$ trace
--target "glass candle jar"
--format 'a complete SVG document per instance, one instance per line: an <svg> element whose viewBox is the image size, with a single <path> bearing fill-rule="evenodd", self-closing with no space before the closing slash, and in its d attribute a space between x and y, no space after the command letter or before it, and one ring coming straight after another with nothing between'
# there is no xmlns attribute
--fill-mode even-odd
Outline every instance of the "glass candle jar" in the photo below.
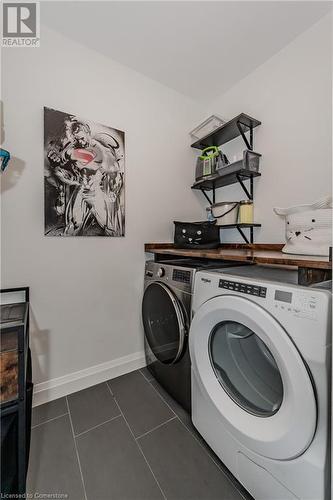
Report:
<svg viewBox="0 0 333 500"><path fill-rule="evenodd" d="M253 209L253 201L249 200L242 200L239 205L238 222L241 223L250 224L254 222Z"/></svg>

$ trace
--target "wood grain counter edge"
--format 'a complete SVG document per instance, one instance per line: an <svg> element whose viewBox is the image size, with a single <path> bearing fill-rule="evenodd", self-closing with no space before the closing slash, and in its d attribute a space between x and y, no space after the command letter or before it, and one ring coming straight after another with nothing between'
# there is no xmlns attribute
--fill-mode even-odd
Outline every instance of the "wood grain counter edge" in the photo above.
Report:
<svg viewBox="0 0 333 500"><path fill-rule="evenodd" d="M295 266L301 268L324 269L332 269L332 262L326 257L299 255L286 254L281 251L283 244L255 244L251 245L235 244L225 244L216 249L205 250L201 249L181 249L175 248L173 243L145 243L145 252L163 255L172 255L182 257L217 259L233 261L245 261L263 264L269 264L289 266Z"/></svg>

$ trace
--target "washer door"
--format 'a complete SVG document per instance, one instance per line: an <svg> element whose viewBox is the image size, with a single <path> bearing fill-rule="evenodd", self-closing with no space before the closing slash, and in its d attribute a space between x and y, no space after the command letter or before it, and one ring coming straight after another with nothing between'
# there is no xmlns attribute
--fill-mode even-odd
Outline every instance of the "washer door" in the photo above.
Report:
<svg viewBox="0 0 333 500"><path fill-rule="evenodd" d="M254 452L269 458L285 460L297 457L307 449L315 433L317 418L316 398L309 374L300 354L285 330L269 313L257 304L247 299L237 296L225 295L208 300L199 308L192 321L190 333L190 348L193 370L203 392L216 407L221 417L221 424L241 443ZM220 430L216 429L217 437Z"/></svg>
<svg viewBox="0 0 333 500"><path fill-rule="evenodd" d="M142 316L146 339L153 353L158 360L165 364L171 364L176 362L182 354L185 342L185 336L186 328L184 315L180 304L177 298L165 284L158 282L152 282L147 287L144 293L142 307Z"/></svg>

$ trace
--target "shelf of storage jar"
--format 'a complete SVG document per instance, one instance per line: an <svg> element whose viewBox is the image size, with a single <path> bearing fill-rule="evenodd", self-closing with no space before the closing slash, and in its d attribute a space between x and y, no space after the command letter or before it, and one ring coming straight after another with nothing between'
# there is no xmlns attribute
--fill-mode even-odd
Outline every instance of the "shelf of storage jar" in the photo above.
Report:
<svg viewBox="0 0 333 500"><path fill-rule="evenodd" d="M236 172L225 175L213 174L215 175L208 176L203 179L196 182L192 185L192 189L203 190L207 190L207 191L219 188L225 186L237 183L239 182L237 175L245 181L252 178L261 176L261 173L257 172L250 172L252 171L242 169Z"/></svg>

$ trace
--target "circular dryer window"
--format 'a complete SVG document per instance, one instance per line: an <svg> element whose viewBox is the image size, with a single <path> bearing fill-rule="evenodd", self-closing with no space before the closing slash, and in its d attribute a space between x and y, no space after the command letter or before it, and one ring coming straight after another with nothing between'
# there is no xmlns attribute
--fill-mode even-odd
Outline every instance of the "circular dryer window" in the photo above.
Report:
<svg viewBox="0 0 333 500"><path fill-rule="evenodd" d="M271 352L262 340L250 329L242 324L235 321L225 321L218 324L211 333L209 343L210 358L215 374L221 385L230 397L242 408L253 415L265 417L275 414L281 406L283 398L283 383L278 367Z"/></svg>
<svg viewBox="0 0 333 500"><path fill-rule="evenodd" d="M144 293L142 308L142 314L145 336L150 348L157 359L162 363L169 364L176 362L182 354L185 340L185 325L184 316L180 305L177 299L172 293L167 286L158 282L149 284Z"/></svg>

